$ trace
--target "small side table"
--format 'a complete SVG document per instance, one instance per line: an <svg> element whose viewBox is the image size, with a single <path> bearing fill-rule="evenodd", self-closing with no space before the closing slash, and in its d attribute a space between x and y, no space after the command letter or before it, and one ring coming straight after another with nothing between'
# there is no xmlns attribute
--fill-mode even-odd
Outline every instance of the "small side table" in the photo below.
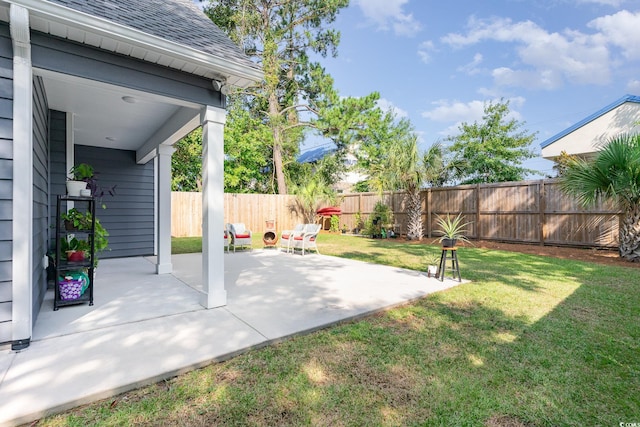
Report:
<svg viewBox="0 0 640 427"><path fill-rule="evenodd" d="M459 282L461 282L461 278L458 260L457 255L457 247L442 247L442 250L438 272L439 280L443 282L445 275L445 270L447 270L447 261L451 259L451 266L449 269L453 274L453 280L457 276Z"/></svg>

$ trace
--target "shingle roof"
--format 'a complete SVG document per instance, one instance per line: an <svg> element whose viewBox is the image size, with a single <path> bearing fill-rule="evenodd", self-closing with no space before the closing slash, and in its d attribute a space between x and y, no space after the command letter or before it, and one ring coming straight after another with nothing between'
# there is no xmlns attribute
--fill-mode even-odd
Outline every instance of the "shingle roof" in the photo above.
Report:
<svg viewBox="0 0 640 427"><path fill-rule="evenodd" d="M583 119L559 133L544 141L540 145L542 149L552 144L558 140L580 128L586 124L611 111L621 105L627 102L640 103L640 96L626 95L621 98L608 105L596 112Z"/></svg>
<svg viewBox="0 0 640 427"><path fill-rule="evenodd" d="M229 59L239 63L257 69L261 68L252 61L190 0L48 0L49 2L58 4L93 16L101 18L177 43L196 49L205 53Z"/></svg>

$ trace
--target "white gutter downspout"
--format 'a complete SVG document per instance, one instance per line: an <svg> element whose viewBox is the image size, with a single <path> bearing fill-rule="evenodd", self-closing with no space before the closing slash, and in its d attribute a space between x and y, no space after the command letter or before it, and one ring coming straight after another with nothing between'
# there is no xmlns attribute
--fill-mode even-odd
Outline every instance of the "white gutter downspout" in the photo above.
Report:
<svg viewBox="0 0 640 427"><path fill-rule="evenodd" d="M29 345L32 334L33 315L32 310L32 294L33 262L32 258L33 220L33 164L32 95L33 89L29 19L29 11L24 7L10 4L10 31L13 48L13 157L12 262L12 288L13 292L12 311L12 350L19 350L25 348Z"/></svg>

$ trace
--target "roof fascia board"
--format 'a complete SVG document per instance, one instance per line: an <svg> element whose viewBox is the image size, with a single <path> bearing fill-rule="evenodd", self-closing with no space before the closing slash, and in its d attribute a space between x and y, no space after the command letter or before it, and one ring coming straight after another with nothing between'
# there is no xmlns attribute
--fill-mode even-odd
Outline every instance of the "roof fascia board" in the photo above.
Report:
<svg viewBox="0 0 640 427"><path fill-rule="evenodd" d="M63 24L80 28L85 31L101 35L152 51L153 51L208 68L212 68L217 71L223 71L233 75L253 82L261 80L263 75L260 70L245 66L218 56L204 53L194 48L177 43L101 18L43 0L8 0L8 2L23 6L32 11Z"/></svg>
<svg viewBox="0 0 640 427"><path fill-rule="evenodd" d="M558 140L580 128L621 105L627 102L640 103L640 96L626 95L585 118L559 133L544 141L540 144L541 148L545 148Z"/></svg>

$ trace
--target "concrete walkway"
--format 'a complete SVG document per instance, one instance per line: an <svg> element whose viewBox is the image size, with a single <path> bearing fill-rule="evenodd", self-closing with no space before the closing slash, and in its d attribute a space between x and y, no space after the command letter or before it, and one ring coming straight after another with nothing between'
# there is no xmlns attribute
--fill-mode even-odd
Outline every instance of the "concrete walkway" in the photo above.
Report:
<svg viewBox="0 0 640 427"><path fill-rule="evenodd" d="M225 282L228 294L228 306L205 311L199 304L201 288L201 254L177 255L172 257L174 274L155 275L152 259L138 258L111 259L101 261L95 284L95 306L77 305L53 310L53 291L49 291L36 323L30 348L20 352L0 351L0 425L14 425L31 421L78 405L105 398L191 370L294 335L311 331L397 305L459 284L449 279L441 282L423 273L316 254L302 256L281 253L277 249L225 254Z"/></svg>

